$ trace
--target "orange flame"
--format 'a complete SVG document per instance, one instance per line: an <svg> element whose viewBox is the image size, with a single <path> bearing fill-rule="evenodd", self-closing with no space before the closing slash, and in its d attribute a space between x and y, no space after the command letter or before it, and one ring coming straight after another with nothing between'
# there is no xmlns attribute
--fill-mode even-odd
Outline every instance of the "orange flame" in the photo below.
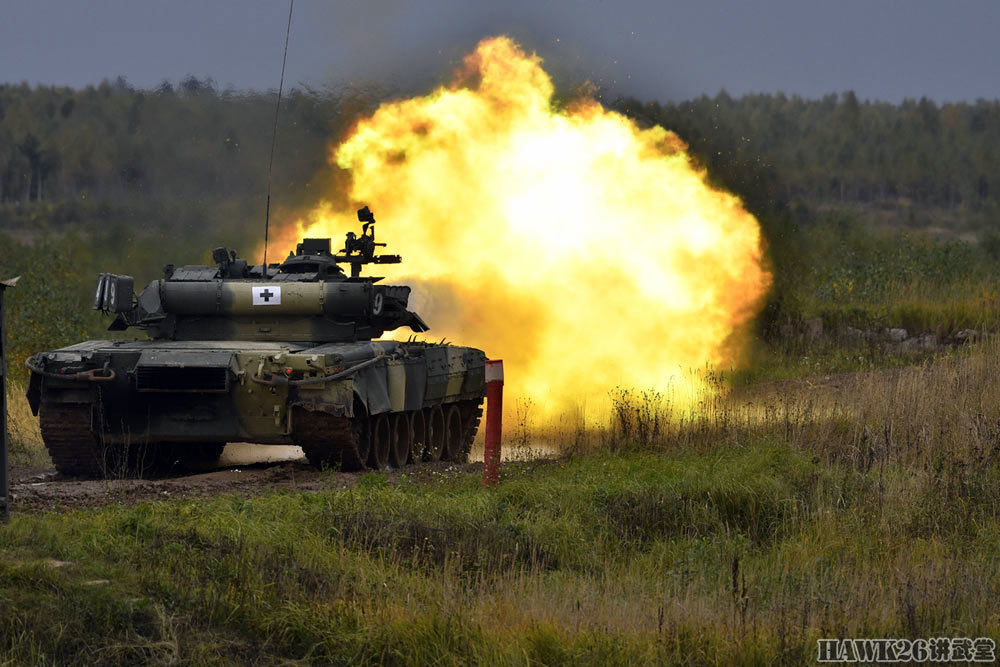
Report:
<svg viewBox="0 0 1000 667"><path fill-rule="evenodd" d="M660 127L646 129L586 98L561 109L553 104L553 85L536 55L528 55L506 36L482 40L451 87L437 89L426 96L383 104L331 152L333 162L350 175L352 200L369 204L379 220L380 239L402 254L412 276L388 274L415 287L410 305L429 323L435 336L484 349L490 357L505 359L508 393L530 397L548 413L566 404L599 406L613 387L699 390L696 370L734 363L736 335L755 313L771 281L763 265L759 225L735 196L712 188L675 134ZM298 236L339 236L357 225L353 214L323 202L295 227Z"/></svg>

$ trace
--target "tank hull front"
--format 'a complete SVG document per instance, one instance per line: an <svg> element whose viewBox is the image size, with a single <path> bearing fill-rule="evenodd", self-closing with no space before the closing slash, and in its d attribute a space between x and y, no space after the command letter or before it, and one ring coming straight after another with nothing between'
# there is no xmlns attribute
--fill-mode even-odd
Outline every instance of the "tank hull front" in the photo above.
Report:
<svg viewBox="0 0 1000 667"><path fill-rule="evenodd" d="M452 442L440 442L440 451L454 460L465 460L478 424L485 390L485 353L473 348L417 342L375 341L318 344L290 342L193 341L98 341L86 342L31 357L28 397L34 413L40 414L43 435L57 468L66 473L99 475L108 471L107 452L146 448L168 449L172 458L194 457L201 451L217 451L224 442L301 445L312 462L351 468L382 467L435 458L435 452L425 451L430 440L451 437ZM459 415L448 425L447 418L453 412Z"/></svg>

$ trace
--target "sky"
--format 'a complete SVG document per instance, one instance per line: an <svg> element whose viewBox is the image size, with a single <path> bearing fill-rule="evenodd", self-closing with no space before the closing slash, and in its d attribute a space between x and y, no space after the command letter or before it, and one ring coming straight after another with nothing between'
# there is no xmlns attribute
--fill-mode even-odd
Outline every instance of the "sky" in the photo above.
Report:
<svg viewBox="0 0 1000 667"><path fill-rule="evenodd" d="M995 0L745 0L681 2L646 0L295 0L285 85L336 90L354 86L374 86L390 93L415 93L447 80L460 59L483 37L506 33L542 57L559 84L575 87L589 80L606 96L631 95L646 100L677 101L725 90L732 95L781 92L812 98L853 89L860 98L894 102L925 96L940 102L1000 98L1000 3ZM80 87L123 76L135 87L153 88L166 79L175 83L188 76L211 77L221 89L277 89L289 6L284 0L0 0L0 81Z"/></svg>

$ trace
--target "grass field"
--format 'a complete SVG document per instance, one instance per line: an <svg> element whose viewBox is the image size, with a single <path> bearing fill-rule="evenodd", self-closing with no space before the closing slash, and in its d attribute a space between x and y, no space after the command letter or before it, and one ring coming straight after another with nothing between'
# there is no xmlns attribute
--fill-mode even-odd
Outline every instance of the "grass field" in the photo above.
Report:
<svg viewBox="0 0 1000 667"><path fill-rule="evenodd" d="M500 487L483 490L476 476L402 477L391 483L377 472L362 476L348 490L151 503L19 516L0 532L0 654L8 664L254 663L547 664L661 663L724 664L806 663L814 659L817 637L994 636L1000 634L996 600L1000 590L1000 487L996 484L1000 446L1000 399L993 384L1000 368L997 344L986 345L898 370L765 384L709 397L699 408L677 412L656 395L618 394L614 422L565 439L576 447L558 459L507 464Z"/></svg>
<svg viewBox="0 0 1000 667"><path fill-rule="evenodd" d="M785 287L763 320L800 331L804 321L819 317L828 336L775 339L763 332L742 367L708 375L710 390L694 405L637 387L612 390L610 419L593 422L579 416L543 429L532 424L530 402L519 403L505 433L508 447L562 452L554 458L506 463L500 486L483 490L476 474L361 475L350 488L203 499L111 504L98 508L17 514L0 532L0 664L609 664L761 664L813 662L819 637L1000 636L1000 463L1000 342L994 337L958 349L906 352L882 345L846 345L834 334L849 326L868 330L898 326L943 338L966 326L987 333L1000 327L1000 294L988 255L965 243L867 234L849 223L813 230L803 273ZM27 276L11 302L11 436L17 465L47 465L36 426L19 389L23 356L101 333L85 312L91 267L112 265L94 249L74 253L55 243L28 247L0 238L0 260Z"/></svg>

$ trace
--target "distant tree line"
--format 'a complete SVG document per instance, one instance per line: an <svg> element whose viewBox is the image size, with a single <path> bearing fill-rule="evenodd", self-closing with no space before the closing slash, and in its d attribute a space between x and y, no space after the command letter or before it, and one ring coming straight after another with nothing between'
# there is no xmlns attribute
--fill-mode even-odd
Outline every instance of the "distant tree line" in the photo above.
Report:
<svg viewBox="0 0 1000 667"><path fill-rule="evenodd" d="M1000 202L1000 100L940 105L924 98L896 104L858 100L853 92L810 100L782 94L732 97L724 93L668 104L619 99L612 105L642 123L663 125L679 134L710 173L746 197L824 205L899 206L917 205L955 211L990 211ZM154 90L136 90L122 79L79 90L49 86L0 85L0 203L30 204L96 197L106 199L205 196L228 198L260 194L265 180L275 93L219 91L211 81L189 77L175 86L167 82ZM276 186L305 198L317 191L308 189L327 161L328 142L343 132L355 116L378 100L296 88L282 100L275 174Z"/></svg>
<svg viewBox="0 0 1000 667"><path fill-rule="evenodd" d="M113 201L130 197L238 196L248 193L259 194L265 179L276 94L219 92L210 81L189 77L176 86L166 82L154 91L134 89L123 79L77 90L63 87L0 85L0 203L56 202L69 199L100 198ZM284 185L305 186L326 162L328 138L342 129L342 101L336 97L295 89L282 99L275 175Z"/></svg>
<svg viewBox="0 0 1000 667"><path fill-rule="evenodd" d="M736 99L723 92L676 104L620 100L614 105L641 121L671 128L691 144L691 149L713 173L737 163L755 164L773 172L786 201L808 201L817 203L914 204L952 209L994 207L1000 199L1000 171L996 167L1000 152L1000 100L939 104L925 98L904 100L901 104L861 101L850 91L841 95L831 94L815 101L782 94L753 94Z"/></svg>

